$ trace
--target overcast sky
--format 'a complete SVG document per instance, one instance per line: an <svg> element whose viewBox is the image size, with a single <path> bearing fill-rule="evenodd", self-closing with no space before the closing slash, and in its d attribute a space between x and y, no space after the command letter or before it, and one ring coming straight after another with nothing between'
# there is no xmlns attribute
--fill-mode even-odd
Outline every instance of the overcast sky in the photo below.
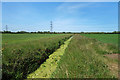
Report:
<svg viewBox="0 0 120 80"><path fill-rule="evenodd" d="M8 25L8 30L13 31L49 31L50 29L50 21L53 21L53 31L60 32L64 32L62 31L69 32L80 32L82 31L87 32L105 31L109 32L118 30L118 3L116 2L3 2L2 5L2 22L3 26L2 29L5 30L5 25Z"/></svg>

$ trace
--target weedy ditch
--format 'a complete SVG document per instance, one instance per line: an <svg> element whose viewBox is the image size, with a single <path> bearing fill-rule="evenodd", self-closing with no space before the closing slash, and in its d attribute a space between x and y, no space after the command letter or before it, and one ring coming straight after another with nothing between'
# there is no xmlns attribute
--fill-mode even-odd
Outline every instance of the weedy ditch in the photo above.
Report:
<svg viewBox="0 0 120 80"><path fill-rule="evenodd" d="M60 45L64 44L64 40L65 41L71 37L73 35L59 35L57 36L49 37L47 37L43 38L45 37L36 40L28 41L22 43L3 45L4 49L2 53L3 54L2 56L3 60L2 69L2 79L4 80L8 79L10 80L14 80L12 79L17 80L26 79L28 74L32 73L33 72L47 59L49 55L53 53L54 51L60 47Z"/></svg>
<svg viewBox="0 0 120 80"><path fill-rule="evenodd" d="M30 78L50 78L52 73L54 72L61 57L64 53L65 50L70 42L72 38L71 36L71 38L64 42L64 44L60 46L60 48L56 50L56 51L52 53L46 61L34 72L30 74L29 74L27 78L29 79Z"/></svg>

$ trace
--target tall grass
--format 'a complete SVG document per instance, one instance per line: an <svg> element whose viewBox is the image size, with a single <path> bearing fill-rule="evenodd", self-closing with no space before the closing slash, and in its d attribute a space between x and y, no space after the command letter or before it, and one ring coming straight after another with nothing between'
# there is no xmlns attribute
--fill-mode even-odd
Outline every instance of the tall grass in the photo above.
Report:
<svg viewBox="0 0 120 80"><path fill-rule="evenodd" d="M3 79L16 79L20 80L26 78L28 74L36 70L40 65L42 63L47 59L49 55L53 53L56 49L60 47L60 45L64 43L64 41L68 39L71 35L61 35L51 36L50 34L50 38L48 35L48 37L36 38L35 37L27 38L23 40L20 41L22 42L17 41L17 39L20 39L18 38L17 37L16 35L16 42L14 39L15 42L9 43L8 41L8 44L3 44L3 49L4 47L2 54L3 54L2 59L3 57ZM30 39L31 40L26 40L26 39ZM34 38L36 39L31 39ZM30 33L29 36L30 37ZM20 38L21 39L21 36Z"/></svg>
<svg viewBox="0 0 120 80"><path fill-rule="evenodd" d="M79 35L75 35L71 41L71 42L67 48L64 55L62 57L55 72L53 73L51 77L54 78L111 78L116 76L113 76L108 68L108 65L106 63L106 58L105 60L103 56L102 56L103 54L112 53L117 51L117 47L115 46L109 45L101 43L95 39L93 39L85 37ZM112 49L110 49L111 47L112 46Z"/></svg>

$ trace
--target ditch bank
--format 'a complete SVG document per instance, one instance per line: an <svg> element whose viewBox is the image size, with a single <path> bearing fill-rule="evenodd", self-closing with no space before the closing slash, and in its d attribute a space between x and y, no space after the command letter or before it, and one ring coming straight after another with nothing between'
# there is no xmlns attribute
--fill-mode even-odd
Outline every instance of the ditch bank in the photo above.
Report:
<svg viewBox="0 0 120 80"><path fill-rule="evenodd" d="M53 51L53 55L52 53L47 60L42 64L41 65L37 70L27 76L27 78L50 78L51 74L55 71L59 61L62 55L64 54L65 50L70 42L72 38L73 37L70 38L66 41L65 41L63 45L61 45L59 49L57 49L54 53Z"/></svg>

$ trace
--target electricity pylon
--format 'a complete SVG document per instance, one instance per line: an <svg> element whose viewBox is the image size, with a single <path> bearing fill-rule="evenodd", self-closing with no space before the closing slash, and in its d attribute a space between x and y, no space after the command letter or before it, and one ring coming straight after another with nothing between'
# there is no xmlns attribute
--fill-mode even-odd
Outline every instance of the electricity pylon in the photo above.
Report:
<svg viewBox="0 0 120 80"><path fill-rule="evenodd" d="M6 24L6 31L8 31L8 26Z"/></svg>
<svg viewBox="0 0 120 80"><path fill-rule="evenodd" d="M51 20L50 25L50 31L52 32L53 27L52 22Z"/></svg>

